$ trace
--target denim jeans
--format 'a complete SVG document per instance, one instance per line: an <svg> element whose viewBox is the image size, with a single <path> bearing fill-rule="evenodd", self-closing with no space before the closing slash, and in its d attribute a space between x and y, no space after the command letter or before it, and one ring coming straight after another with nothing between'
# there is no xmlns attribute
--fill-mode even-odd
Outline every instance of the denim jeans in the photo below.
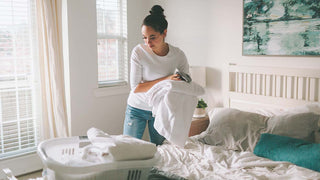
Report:
<svg viewBox="0 0 320 180"><path fill-rule="evenodd" d="M123 135L127 135L141 139L144 133L145 127L148 122L148 126L149 134L151 142L157 145L161 145L163 142L165 138L158 133L154 127L154 122L155 118L153 117L152 116L152 112L135 108L128 105L127 106L125 117Z"/></svg>

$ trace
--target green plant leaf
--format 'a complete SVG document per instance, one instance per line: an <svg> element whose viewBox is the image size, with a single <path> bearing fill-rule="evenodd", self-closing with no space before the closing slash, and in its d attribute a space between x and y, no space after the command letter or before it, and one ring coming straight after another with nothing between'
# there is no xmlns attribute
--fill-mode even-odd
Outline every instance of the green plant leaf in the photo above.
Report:
<svg viewBox="0 0 320 180"><path fill-rule="evenodd" d="M198 103L196 108L201 108L205 109L207 107L207 103L202 99L201 99L197 101L199 102Z"/></svg>

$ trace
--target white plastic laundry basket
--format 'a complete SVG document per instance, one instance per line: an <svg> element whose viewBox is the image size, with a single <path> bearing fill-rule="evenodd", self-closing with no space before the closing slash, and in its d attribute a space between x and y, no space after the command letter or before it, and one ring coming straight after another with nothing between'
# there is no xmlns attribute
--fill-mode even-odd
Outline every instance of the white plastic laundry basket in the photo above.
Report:
<svg viewBox="0 0 320 180"><path fill-rule="evenodd" d="M103 163L79 164L73 163L71 165L67 163L71 160L75 161L82 157L83 150L80 146L86 143L90 144L89 143L88 139L80 137L72 137L68 138L57 138L44 141L39 144L38 149L38 154L41 158L47 172L52 172L48 174L48 179L63 180L103 180L107 179L116 180L147 180L150 170L156 161L156 156L151 159L143 160L119 161L114 161L110 160Z"/></svg>

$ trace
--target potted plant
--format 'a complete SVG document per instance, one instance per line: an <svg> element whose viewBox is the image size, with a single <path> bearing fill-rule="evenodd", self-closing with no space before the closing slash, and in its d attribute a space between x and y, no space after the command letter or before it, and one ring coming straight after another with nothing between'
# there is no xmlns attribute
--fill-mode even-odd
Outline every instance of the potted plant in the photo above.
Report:
<svg viewBox="0 0 320 180"><path fill-rule="evenodd" d="M200 99L199 98L198 103L194 112L194 115L192 116L197 117L205 117L206 115L206 107L208 107L206 102L202 99Z"/></svg>

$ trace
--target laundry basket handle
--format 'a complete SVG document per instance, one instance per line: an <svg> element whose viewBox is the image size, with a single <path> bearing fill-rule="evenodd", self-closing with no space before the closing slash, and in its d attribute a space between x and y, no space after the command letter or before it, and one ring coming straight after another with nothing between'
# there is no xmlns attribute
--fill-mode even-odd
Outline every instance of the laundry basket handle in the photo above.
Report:
<svg viewBox="0 0 320 180"><path fill-rule="evenodd" d="M42 144L41 142L38 146L38 152L37 150L39 157L40 155L42 159L46 161L48 160L48 157L46 153L44 147L43 149Z"/></svg>

